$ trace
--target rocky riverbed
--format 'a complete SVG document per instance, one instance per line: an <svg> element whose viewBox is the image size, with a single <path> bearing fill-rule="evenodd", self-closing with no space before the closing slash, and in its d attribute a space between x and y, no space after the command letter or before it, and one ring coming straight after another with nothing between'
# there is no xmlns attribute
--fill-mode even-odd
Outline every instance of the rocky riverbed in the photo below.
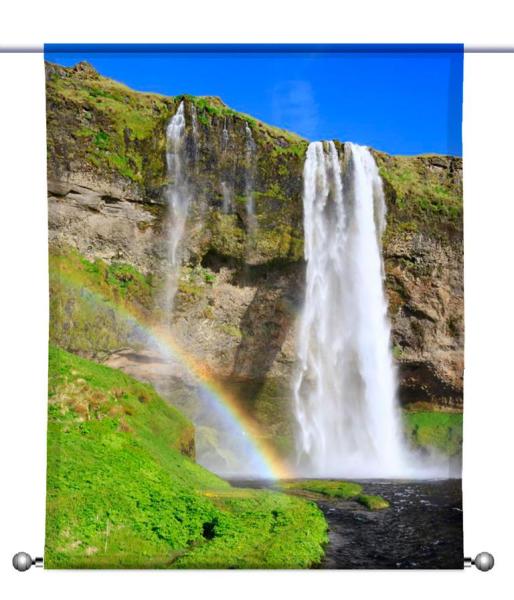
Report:
<svg viewBox="0 0 514 600"><path fill-rule="evenodd" d="M354 501L317 495L312 497L323 512L327 521L329 530L329 541L320 567L332 569L358 569L362 568L385 569L459 569L463 567L463 551L461 479L427 481L373 480L360 481L368 494L380 495L390 503L390 507L382 510L371 511ZM252 481L231 482L246 487L267 487L276 485L272 482Z"/></svg>

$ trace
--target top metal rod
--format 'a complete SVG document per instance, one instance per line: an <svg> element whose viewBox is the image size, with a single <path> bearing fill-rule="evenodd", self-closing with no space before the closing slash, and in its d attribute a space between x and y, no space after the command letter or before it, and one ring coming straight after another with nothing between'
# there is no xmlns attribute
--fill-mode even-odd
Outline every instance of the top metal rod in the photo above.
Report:
<svg viewBox="0 0 514 600"><path fill-rule="evenodd" d="M507 54L514 53L514 46L464 46L456 44L294 44L189 44L48 44L48 52L71 53L79 53L83 52L100 53L116 52L121 53L181 52L281 52L364 52L368 53L379 52L463 52L469 54ZM0 45L0 54L22 54L45 53L45 45Z"/></svg>

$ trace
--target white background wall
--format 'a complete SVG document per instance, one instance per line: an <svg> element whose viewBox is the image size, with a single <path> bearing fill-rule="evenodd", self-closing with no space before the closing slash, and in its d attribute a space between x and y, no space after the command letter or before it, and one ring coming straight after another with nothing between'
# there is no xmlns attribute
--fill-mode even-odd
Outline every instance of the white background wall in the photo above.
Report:
<svg viewBox="0 0 514 600"><path fill-rule="evenodd" d="M464 109L466 342L464 499L465 551L468 556L486 549L494 554L498 565L487 575L470 568L460 572L84 572L31 570L20 575L10 565L12 554L20 549L42 556L44 539L47 301L45 132L43 64L41 55L0 55L0 433L2 476L0 499L0 567L3 598L101 598L113 596L129 599L144 596L230 598L428 598L464 596L468 598L505 598L513 585L508 575L512 559L512 513L514 497L512 479L512 442L514 431L512 345L514 334L512 224L514 220L514 55L465 55L465 105ZM90 0L73 4L67 0L3 4L0 26L0 44L37 44L49 42L463 42L472 45L514 45L513 20L508 3L494 0L479 4L433 0L427 3L409 1L317 2L257 0L253 2L214 1L121 3Z"/></svg>

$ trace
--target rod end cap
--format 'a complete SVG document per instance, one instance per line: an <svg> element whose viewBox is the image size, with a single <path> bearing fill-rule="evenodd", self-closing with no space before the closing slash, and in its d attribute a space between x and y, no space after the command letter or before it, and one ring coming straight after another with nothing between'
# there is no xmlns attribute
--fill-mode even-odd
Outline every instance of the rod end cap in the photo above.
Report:
<svg viewBox="0 0 514 600"><path fill-rule="evenodd" d="M24 552L17 552L13 557L12 561L13 567L17 570L21 572L28 570L34 563L33 559L28 553Z"/></svg>
<svg viewBox="0 0 514 600"><path fill-rule="evenodd" d="M475 558L473 562L477 569L481 571L488 571L492 569L494 565L494 559L493 555L487 552L480 552Z"/></svg>

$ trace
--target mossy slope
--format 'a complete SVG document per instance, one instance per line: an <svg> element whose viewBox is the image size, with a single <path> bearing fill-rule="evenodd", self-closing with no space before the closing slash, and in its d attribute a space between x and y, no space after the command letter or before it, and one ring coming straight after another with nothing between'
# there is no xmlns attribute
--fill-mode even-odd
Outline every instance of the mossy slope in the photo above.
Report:
<svg viewBox="0 0 514 600"><path fill-rule="evenodd" d="M390 507L389 502L380 496L370 495L364 493L362 485L352 482L325 480L302 480L304 481L286 482L280 483L280 488L286 491L291 491L310 492L331 498L340 498L346 500L352 500L364 506L369 510L380 510Z"/></svg>
<svg viewBox="0 0 514 600"><path fill-rule="evenodd" d="M457 456L462 453L463 431L463 414L458 412L423 411L417 412L408 411L404 413L404 419L406 435L414 445L428 449L433 448L449 456Z"/></svg>
<svg viewBox="0 0 514 600"><path fill-rule="evenodd" d="M46 544L44 565L50 568L86 568L117 567L132 568L203 567L256 568L275 567L292 568L307 567L320 560L326 538L326 524L319 510L311 503L275 492L236 489L195 463L192 425L177 411L165 403L151 388L117 371L74 356L51 346L49 366L49 399Z"/></svg>
<svg viewBox="0 0 514 600"><path fill-rule="evenodd" d="M87 260L71 247L51 247L49 259L50 303L50 341L71 352L88 357L104 357L111 352L127 345L136 346L143 341L144 333L128 315L136 313L143 315L148 314L153 310L156 294L159 284L151 275L145 276L130 265L123 263L114 263L108 264L99 259L93 262Z"/></svg>

